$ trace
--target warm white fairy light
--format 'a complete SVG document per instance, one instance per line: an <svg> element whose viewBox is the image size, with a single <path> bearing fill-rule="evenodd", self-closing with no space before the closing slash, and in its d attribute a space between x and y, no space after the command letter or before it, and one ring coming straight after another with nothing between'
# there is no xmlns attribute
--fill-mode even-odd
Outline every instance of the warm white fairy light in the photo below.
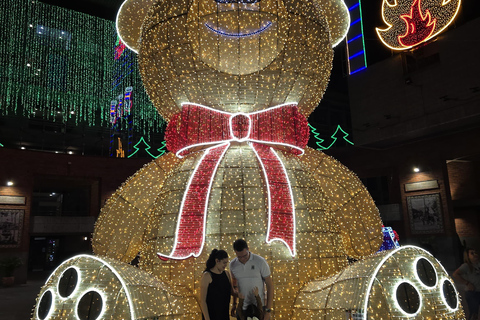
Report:
<svg viewBox="0 0 480 320"><path fill-rule="evenodd" d="M60 294L58 295L60 299L61 300L65 300L68 298L77 294L80 287L78 284L79 283L82 281L82 277L81 272L79 268L75 266L71 267L72 268L76 271L77 275L77 284L72 293L65 297ZM58 279L57 286L57 292L59 292L60 282L65 272L70 268L66 269L62 272Z"/></svg>
<svg viewBox="0 0 480 320"><path fill-rule="evenodd" d="M44 291L39 300L40 302L44 297L44 295L48 293L49 291L52 296L52 299L50 307L48 312L44 319L50 319L51 316L55 309L55 295L53 291L54 290L49 289L49 290ZM42 319L39 314L39 306L37 306L37 309L35 313L37 317L37 319Z"/></svg>
<svg viewBox="0 0 480 320"><path fill-rule="evenodd" d="M458 310L460 303L459 299L457 298L455 307L453 308L451 308L447 301L443 290L441 290L441 297L443 302L448 309L449 310L452 312L454 312ZM445 282L449 282L454 290L456 297L460 297L459 296L458 292L454 284L451 280L444 277L440 281L442 289Z"/></svg>
<svg viewBox="0 0 480 320"><path fill-rule="evenodd" d="M443 268L436 259L423 249L413 246L406 246L373 255L351 265L341 271L333 277L312 281L301 289L295 303L295 309L292 319L299 319L310 318L307 312L314 311L318 313L326 312L332 314L334 319L342 319L348 314L355 319L397 319L401 320L424 319L464 319L463 311L458 307L459 297L457 291L451 292L452 296L456 300L457 308L451 308L448 304L444 295L443 288L444 280L451 281ZM431 264L440 279L434 287L426 287L416 275L416 268L418 259L425 259ZM397 295L397 291L402 284L408 286L406 299L419 299L411 305L412 309L410 313L403 309L398 299L402 297ZM414 306L419 308L414 310Z"/></svg>
<svg viewBox="0 0 480 320"><path fill-rule="evenodd" d="M420 300L418 309L413 313L407 313L399 304L398 299L394 298L393 300L396 307L398 311L408 319L415 317L420 313L422 309L423 301L422 297L418 291L415 287L415 286L416 285L409 281L402 279L400 279L393 287L392 293L391 293L393 297L396 297L396 295L398 288L401 284L406 283L412 286L419 297L419 301Z"/></svg>
<svg viewBox="0 0 480 320"><path fill-rule="evenodd" d="M310 302L306 288L316 291L316 279L323 278L322 286L349 283L343 290L331 291L331 297L338 295L335 303L344 301L346 296L355 296L355 309L365 320L370 306L387 313L369 296L377 290L372 279L379 276L386 261L399 251L369 258L347 268L347 256L362 259L377 251L383 239L379 214L371 197L356 175L334 159L320 152L307 148L303 157L283 150L293 146L278 144L274 149L262 147L258 150L275 153L268 160L280 162L282 173L292 197L281 198L293 208L294 230L293 249L281 243L264 241L269 238L271 197L269 177L256 149L247 144L261 142L251 140L252 116L281 106L296 105L303 116L308 116L318 104L327 85L333 57L332 47L341 40L348 29L349 19L345 4L339 0L299 1L295 0L262 0L255 4L217 4L213 1L194 0L189 1L163 1L153 4L149 13L136 15L135 10L130 10L122 19L141 19L143 26L139 45L139 60L146 89L159 112L177 126L196 121L197 125L187 126L185 135L198 135L199 140L221 126L227 140L179 146L178 156L167 154L145 166L119 188L103 208L95 229L93 245L95 253L128 263L140 250L141 254L140 274L155 277L161 285L172 284L173 288L197 295L205 260L212 248L226 249L229 253L234 239L244 238L248 241L250 250L265 257L270 265L275 288L274 315L275 319L298 319L317 318L319 309L326 314L331 311L344 318L345 310L324 307L318 308L319 297ZM185 205L185 196L201 163L213 148L229 143L214 166L204 209L204 231L200 252L185 260L160 260L156 253L175 252L180 215ZM201 34L206 28L201 20L212 14L224 23L234 16L229 10L247 17L245 21L262 21L267 17L276 22L261 33L252 34L252 38L233 39L210 32ZM192 113L193 120L179 117L186 104L227 115L230 126L214 123L206 124L200 116ZM249 117L247 136L235 137L231 128L236 116ZM187 293L178 300L189 306L181 309L180 315L194 309L193 315L198 316L198 302L193 303ZM128 303L139 308L144 304L160 305L151 297L143 296ZM283 120L261 128L274 132L290 122ZM410 262L416 257L412 252L405 259ZM116 21L120 24L132 25L131 21ZM258 29L241 29L242 34ZM384 293L386 299L392 299L389 291ZM248 6L255 13L244 12ZM412 273L410 282L417 282ZM421 295L427 289L420 287Z"/></svg>
<svg viewBox="0 0 480 320"><path fill-rule="evenodd" d="M151 275L144 271L129 265L111 259L85 255L79 255L68 260L59 266L49 278L41 290L34 314L34 320L81 320L80 309L89 310L83 306L79 306L84 296L90 292L95 292L100 295L101 309L88 312L98 312L97 320L108 319L134 319L182 315L194 318L201 313L196 300L191 293L182 288L174 288L167 284L160 282ZM66 298L61 298L58 289L58 284L66 271L71 268L82 274L81 281L77 281L76 287L73 293ZM39 314L40 306L47 307L43 299L47 291L52 295L51 305L46 318Z"/></svg>
<svg viewBox="0 0 480 320"><path fill-rule="evenodd" d="M83 291L80 297L82 297L90 292L95 292L99 294L101 298L102 306L101 310L97 318L95 319L102 320L105 313L107 307L106 307L109 303L110 302L112 304L113 302L107 300L105 293L95 288L87 288L87 289ZM77 320L83 320L78 314L78 306L81 300L79 298L75 306L75 315ZM132 318L130 319L135 319L131 313Z"/></svg>
<svg viewBox="0 0 480 320"><path fill-rule="evenodd" d="M420 284L427 288L431 288L435 287L438 283L438 275L436 269L432 267L433 271L434 269L435 277L435 283L431 286L429 286L422 281L418 273L417 262L418 264L419 260L424 259L423 257L418 257L414 262L412 265L412 268L414 272L416 278ZM427 261L428 263L428 260Z"/></svg>

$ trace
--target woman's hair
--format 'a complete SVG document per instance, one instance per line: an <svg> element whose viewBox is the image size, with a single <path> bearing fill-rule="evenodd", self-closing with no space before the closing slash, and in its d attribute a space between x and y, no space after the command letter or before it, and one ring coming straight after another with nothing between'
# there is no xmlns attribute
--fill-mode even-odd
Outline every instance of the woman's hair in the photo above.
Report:
<svg viewBox="0 0 480 320"><path fill-rule="evenodd" d="M470 270L473 270L473 265L470 259L469 254L470 251L474 251L476 250L470 247L466 247L464 251L464 262L469 266Z"/></svg>
<svg viewBox="0 0 480 320"><path fill-rule="evenodd" d="M206 267L205 271L212 269L216 264L216 259L218 260L222 260L229 257L226 251L222 250L213 249L207 261L206 262Z"/></svg>

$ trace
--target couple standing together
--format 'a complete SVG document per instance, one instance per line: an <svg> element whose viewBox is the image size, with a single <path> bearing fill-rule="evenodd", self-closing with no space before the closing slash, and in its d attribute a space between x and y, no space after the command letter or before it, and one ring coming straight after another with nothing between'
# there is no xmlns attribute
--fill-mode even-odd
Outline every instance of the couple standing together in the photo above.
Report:
<svg viewBox="0 0 480 320"><path fill-rule="evenodd" d="M242 320L248 320L256 318L260 320L270 320L271 316L271 310L273 303L273 284L270 274L270 269L264 258L250 252L246 241L242 239L237 239L233 245L236 256L230 263L230 273L226 269L228 262L228 255L226 251L214 249L210 255L206 263L206 268L201 279L201 292L200 299L202 312L204 320L230 320L230 314L229 310L230 302L230 296L234 295L233 306L231 312L232 316L236 315L237 319ZM267 289L266 300L264 296L264 283ZM239 299L238 307L236 301L237 295Z"/></svg>

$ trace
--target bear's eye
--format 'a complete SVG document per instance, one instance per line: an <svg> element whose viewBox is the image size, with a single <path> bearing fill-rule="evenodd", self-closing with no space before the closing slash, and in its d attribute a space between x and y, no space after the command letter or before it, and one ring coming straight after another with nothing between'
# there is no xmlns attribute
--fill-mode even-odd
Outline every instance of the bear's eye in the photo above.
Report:
<svg viewBox="0 0 480 320"><path fill-rule="evenodd" d="M261 0L214 0L218 3L222 3L224 4L235 3L252 4L259 2Z"/></svg>

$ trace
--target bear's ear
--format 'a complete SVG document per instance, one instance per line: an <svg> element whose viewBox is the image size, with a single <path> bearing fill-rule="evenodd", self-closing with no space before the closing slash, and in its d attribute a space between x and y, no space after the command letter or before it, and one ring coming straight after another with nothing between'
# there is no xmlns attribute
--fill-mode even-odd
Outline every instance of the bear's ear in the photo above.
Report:
<svg viewBox="0 0 480 320"><path fill-rule="evenodd" d="M157 2L157 0L125 0L122 4L117 14L116 21L116 28L121 40L128 48L137 53L140 47L139 42L142 27L144 20L153 4Z"/></svg>
<svg viewBox="0 0 480 320"><path fill-rule="evenodd" d="M283 0L284 3L288 11L308 17L314 20L320 20L326 23L330 32L330 38L332 47L334 47L340 43L345 37L348 31L350 24L350 17L348 8L344 2L344 0Z"/></svg>
<svg viewBox="0 0 480 320"><path fill-rule="evenodd" d="M346 36L350 26L350 17L348 8L344 2L344 0L312 0L314 4L320 6L320 11L324 13L326 17L328 24L330 32L332 47L334 47L340 43Z"/></svg>

